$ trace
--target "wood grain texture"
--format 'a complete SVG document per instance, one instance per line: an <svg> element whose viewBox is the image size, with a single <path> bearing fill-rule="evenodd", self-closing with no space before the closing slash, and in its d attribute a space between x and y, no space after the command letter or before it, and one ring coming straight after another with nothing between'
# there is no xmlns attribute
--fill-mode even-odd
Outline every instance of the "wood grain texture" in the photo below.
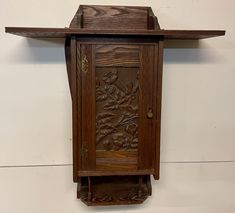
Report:
<svg viewBox="0 0 235 213"><path fill-rule="evenodd" d="M71 37L73 38L67 38L66 42L65 43L65 53L66 59L67 71L70 88L72 103L72 118L73 118L72 122L73 148L73 178L74 182L78 182L78 178L77 174L79 161L78 160L79 154L78 156L79 150L79 145L78 143L80 131L78 131L79 129L79 124L80 122L78 118L79 114L79 110L78 101L78 99L79 101L77 87L81 83L77 82L77 50L76 37Z"/></svg>
<svg viewBox="0 0 235 213"><path fill-rule="evenodd" d="M139 108L139 116L140 114L139 123L139 161L138 163L139 169L149 169L153 168L154 146L155 148L154 137L155 131L153 128L153 118L148 118L147 113L153 111L153 105L154 83L154 46L152 45L144 45L141 49L141 57L140 62L141 60L140 75L140 86L139 103L140 101Z"/></svg>
<svg viewBox="0 0 235 213"><path fill-rule="evenodd" d="M133 37L147 38L149 37L158 40L160 36L166 39L178 39L182 40L193 39L193 40L202 39L221 36L225 36L225 30L125 30L114 30L104 29L106 30L100 29L85 29L63 28L45 28L23 27L6 27L5 32L21 36L35 38L64 38L68 36L75 35L79 37L87 36L96 37L105 37L103 36L117 38L121 36L126 37L124 36Z"/></svg>
<svg viewBox="0 0 235 213"><path fill-rule="evenodd" d="M147 18L148 12L147 8L141 7L133 7L111 6L92 6L84 5L82 6L83 14L83 28L94 29L147 29L148 25L148 20Z"/></svg>
<svg viewBox="0 0 235 213"><path fill-rule="evenodd" d="M76 141L74 138L73 140L77 145L77 151L75 160L78 162L73 161L73 163L77 164L78 169L77 167L78 172L81 168L82 170L82 158L81 154L82 146L81 140L82 142L82 79L80 63L81 59L81 53L80 48L81 50L81 45L75 36L76 40L73 42L76 42L76 77L76 85L77 83L76 90L77 94L76 98L77 98L76 102L77 114L75 118L72 119L77 119L77 127L76 129L77 133L77 137ZM77 176L77 172L73 171L74 174L75 172ZM75 127L74 126L73 124L73 130ZM77 177L78 179L79 181L79 177Z"/></svg>
<svg viewBox="0 0 235 213"><path fill-rule="evenodd" d="M80 192L81 200L89 206L106 205L116 205L139 204L145 201L151 193L151 188L149 188L149 176L141 176L142 182L139 186L139 176L121 176L119 177L101 177L91 178L92 182L92 188L91 193L89 198L89 192L88 180L86 177L82 178Z"/></svg>
<svg viewBox="0 0 235 213"><path fill-rule="evenodd" d="M138 151L96 151L96 157L99 158L109 158L122 159L122 161L128 160L129 159L133 159L135 162L135 159L138 153L136 152Z"/></svg>
<svg viewBox="0 0 235 213"><path fill-rule="evenodd" d="M82 137L82 141L81 141L83 149L82 164L82 170L95 170L95 101L94 103L95 97L95 78L93 61L94 53L92 45L85 45L81 44L79 51L81 51L81 60L87 59L87 71L81 70L81 85L82 83L81 92L81 103L82 125L81 129Z"/></svg>
<svg viewBox="0 0 235 213"><path fill-rule="evenodd" d="M121 171L117 170L113 171L78 171L78 176L83 177L92 176L96 177L97 176L121 176L132 175L136 176L141 175L154 175L155 173L156 172L153 169L149 170L148 169L144 170L137 169L139 170L131 170Z"/></svg>
<svg viewBox="0 0 235 213"><path fill-rule="evenodd" d="M158 180L160 177L160 152L161 132L161 122L162 94L162 87L163 67L163 61L164 41L160 40L158 44L158 48L155 47L155 69L157 69L157 77L155 74L155 90L154 88L155 93L154 98L155 96L154 106L156 112L154 130L155 128L155 173L154 178Z"/></svg>
<svg viewBox="0 0 235 213"><path fill-rule="evenodd" d="M139 67L139 46L135 45L96 45L96 66L99 67L108 66L133 67Z"/></svg>
<svg viewBox="0 0 235 213"><path fill-rule="evenodd" d="M137 170L137 159L138 153L135 151L96 151L96 170L99 171L122 171L126 171Z"/></svg>
<svg viewBox="0 0 235 213"><path fill-rule="evenodd" d="M108 160L102 163L100 162L97 162L96 166L96 170L99 171L117 171L121 172L126 171L136 171L137 169L137 164L135 163L126 163L122 162L118 163L117 161L112 161Z"/></svg>

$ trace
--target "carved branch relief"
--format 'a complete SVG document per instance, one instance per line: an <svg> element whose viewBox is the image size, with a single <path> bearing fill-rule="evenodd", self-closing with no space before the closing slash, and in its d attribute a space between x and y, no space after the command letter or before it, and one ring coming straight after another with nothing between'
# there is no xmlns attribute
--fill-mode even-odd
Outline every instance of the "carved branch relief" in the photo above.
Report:
<svg viewBox="0 0 235 213"><path fill-rule="evenodd" d="M138 68L104 68L99 70L96 79L96 149L99 150L121 151L122 150L137 150L138 144L138 95L139 87L138 72Z"/></svg>

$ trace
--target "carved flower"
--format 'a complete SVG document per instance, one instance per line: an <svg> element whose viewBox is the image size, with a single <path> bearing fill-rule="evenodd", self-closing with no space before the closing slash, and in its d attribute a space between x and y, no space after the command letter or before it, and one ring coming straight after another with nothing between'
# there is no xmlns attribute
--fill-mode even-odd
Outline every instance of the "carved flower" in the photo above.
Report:
<svg viewBox="0 0 235 213"><path fill-rule="evenodd" d="M137 125L133 123L128 125L127 124L125 131L126 129L126 132L132 135L134 135L136 133L137 129Z"/></svg>
<svg viewBox="0 0 235 213"><path fill-rule="evenodd" d="M117 74L118 74L117 70L113 70L110 72L106 73L103 77L103 81L108 84L112 84L117 80L118 76Z"/></svg>

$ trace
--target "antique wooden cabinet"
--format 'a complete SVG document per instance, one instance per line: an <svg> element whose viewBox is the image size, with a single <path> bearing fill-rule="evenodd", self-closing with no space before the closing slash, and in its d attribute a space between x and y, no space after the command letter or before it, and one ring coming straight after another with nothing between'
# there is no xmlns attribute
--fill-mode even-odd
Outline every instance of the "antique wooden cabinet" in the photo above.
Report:
<svg viewBox="0 0 235 213"><path fill-rule="evenodd" d="M172 30L161 30L159 24L150 7L95 6L80 6L71 23L69 28L21 28L7 27L6 32L29 37L64 37L66 58L69 82L72 100L73 122L73 180L78 183L77 196L88 205L134 204L143 202L151 193L150 175L159 180L160 144L161 105L163 49L163 43L165 39L197 39L224 35L225 31L194 31Z"/></svg>

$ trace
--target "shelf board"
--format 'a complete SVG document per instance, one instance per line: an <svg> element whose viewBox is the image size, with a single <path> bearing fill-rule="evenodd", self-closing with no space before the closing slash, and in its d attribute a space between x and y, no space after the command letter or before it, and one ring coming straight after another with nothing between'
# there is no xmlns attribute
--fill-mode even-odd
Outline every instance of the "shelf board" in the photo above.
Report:
<svg viewBox="0 0 235 213"><path fill-rule="evenodd" d="M89 191L89 185L87 177L81 178L80 182L80 186L78 189L78 196L83 202L89 206L97 206L118 205L139 204L144 202L147 198L147 197L151 195L152 189L151 190L150 176L142 176L142 180L141 185L139 181L141 177L137 176L124 176L120 177L120 176L116 177L110 176L112 177L94 177L90 178L90 186L91 190ZM90 199L89 197L89 193L90 191Z"/></svg>
<svg viewBox="0 0 235 213"><path fill-rule="evenodd" d="M221 36L225 35L225 30L117 30L87 29L83 28L79 29L75 28L45 28L23 27L6 27L5 32L21 36L33 38L64 38L68 36L74 35L79 36L107 36L118 37L122 36L147 37L152 37L150 38L159 37L163 37L166 39L201 39Z"/></svg>

